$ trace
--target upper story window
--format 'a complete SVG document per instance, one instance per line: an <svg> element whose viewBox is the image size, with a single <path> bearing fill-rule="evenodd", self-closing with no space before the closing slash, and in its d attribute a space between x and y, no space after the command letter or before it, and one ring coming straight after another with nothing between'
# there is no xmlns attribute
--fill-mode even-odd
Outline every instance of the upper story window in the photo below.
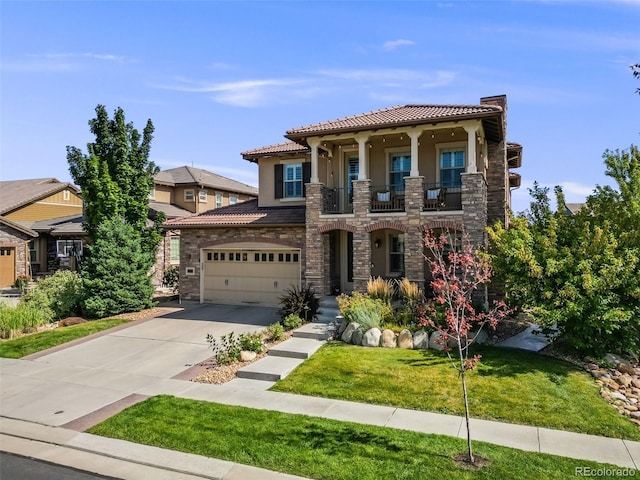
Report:
<svg viewBox="0 0 640 480"><path fill-rule="evenodd" d="M411 168L411 157L410 153L404 152L390 153L390 175L389 182L391 187L397 191L404 191L405 188L404 183L404 177L409 176Z"/></svg>
<svg viewBox="0 0 640 480"><path fill-rule="evenodd" d="M283 163L274 165L274 181L275 179L274 195L276 199L302 199L305 195L305 183L309 183L311 174L310 162L304 162L301 160L297 162Z"/></svg>
<svg viewBox="0 0 640 480"><path fill-rule="evenodd" d="M199 190L198 194L199 198L199 202L207 203L207 191L205 190Z"/></svg>
<svg viewBox="0 0 640 480"><path fill-rule="evenodd" d="M149 194L148 198L152 200L155 199L155 188L152 188Z"/></svg>
<svg viewBox="0 0 640 480"><path fill-rule="evenodd" d="M215 203L216 208L218 208L222 207L223 203L223 195L220 193L216 193L216 205Z"/></svg>
<svg viewBox="0 0 640 480"><path fill-rule="evenodd" d="M63 200L65 201L69 201L70 199L70 194L69 190L64 190L63 193Z"/></svg>
<svg viewBox="0 0 640 480"><path fill-rule="evenodd" d="M302 164L293 164L284 166L284 198L298 197L302 197Z"/></svg>
<svg viewBox="0 0 640 480"><path fill-rule="evenodd" d="M238 197L233 195L230 195L229 198L229 205L234 205L238 203Z"/></svg>
<svg viewBox="0 0 640 480"><path fill-rule="evenodd" d="M442 148L441 147L439 157L440 183L442 187L453 188L462 186L461 173L464 173L466 164L465 160L466 152L464 148L461 146L459 147L454 147Z"/></svg>
<svg viewBox="0 0 640 480"><path fill-rule="evenodd" d="M184 201L187 202L192 202L195 200L194 191L193 189L186 189L188 190L184 190Z"/></svg>

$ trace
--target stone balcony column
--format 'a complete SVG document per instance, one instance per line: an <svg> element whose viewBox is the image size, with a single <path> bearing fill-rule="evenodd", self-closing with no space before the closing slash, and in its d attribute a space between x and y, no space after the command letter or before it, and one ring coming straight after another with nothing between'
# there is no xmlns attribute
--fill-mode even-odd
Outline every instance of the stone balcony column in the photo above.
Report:
<svg viewBox="0 0 640 480"><path fill-rule="evenodd" d="M353 186L353 212L356 218L364 217L362 218L363 222L365 217L370 212L371 204L371 179L365 179L363 180L354 180L352 184Z"/></svg>
<svg viewBox="0 0 640 480"><path fill-rule="evenodd" d="M324 266L324 248L325 244L323 240L325 236L318 233L317 229L319 225L319 218L321 210L323 184L319 183L308 183L306 186L306 220L305 243L306 258L305 271L305 279L307 284L312 283L319 297L324 295L324 275L325 271Z"/></svg>
<svg viewBox="0 0 640 480"><path fill-rule="evenodd" d="M421 227L421 214L424 204L424 177L420 176L405 177L405 208L407 216L408 231L404 236L404 249L405 277L411 281L418 284L420 288L424 288L425 275L423 251L423 235Z"/></svg>
<svg viewBox="0 0 640 480"><path fill-rule="evenodd" d="M484 248L487 244L487 236L486 232L487 220L487 184L484 176L480 173L462 173L462 197L463 223L465 227L465 231L474 247L479 246Z"/></svg>

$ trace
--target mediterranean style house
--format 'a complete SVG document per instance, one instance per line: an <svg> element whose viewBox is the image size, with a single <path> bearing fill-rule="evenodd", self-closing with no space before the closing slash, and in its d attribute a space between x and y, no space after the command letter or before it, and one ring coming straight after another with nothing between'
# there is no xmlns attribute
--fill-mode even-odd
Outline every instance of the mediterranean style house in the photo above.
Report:
<svg viewBox="0 0 640 480"><path fill-rule="evenodd" d="M486 245L486 226L497 220L507 223L512 189L520 185L520 176L510 170L521 166L522 146L507 141L507 96L481 97L479 105L403 105L292 129L286 132L287 142L243 152L243 158L259 166L259 198L255 200L166 222L165 228L181 230L181 294L184 299L218 303L251 303L275 305L287 287L311 283L320 296L353 290L364 291L369 277L407 278L423 287L429 284L430 274L424 260L424 232L429 229L464 232L475 245Z"/></svg>

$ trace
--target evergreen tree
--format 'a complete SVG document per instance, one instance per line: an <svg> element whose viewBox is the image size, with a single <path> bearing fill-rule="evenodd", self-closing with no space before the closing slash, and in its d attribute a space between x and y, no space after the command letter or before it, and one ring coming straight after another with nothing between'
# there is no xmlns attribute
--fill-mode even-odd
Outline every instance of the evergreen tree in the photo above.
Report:
<svg viewBox="0 0 640 480"><path fill-rule="evenodd" d="M148 256L143 250L135 228L120 216L103 220L94 233L93 243L88 246L89 254L82 271L85 299L82 312L89 318L100 318L121 313L136 311L152 306L153 287L148 272Z"/></svg>

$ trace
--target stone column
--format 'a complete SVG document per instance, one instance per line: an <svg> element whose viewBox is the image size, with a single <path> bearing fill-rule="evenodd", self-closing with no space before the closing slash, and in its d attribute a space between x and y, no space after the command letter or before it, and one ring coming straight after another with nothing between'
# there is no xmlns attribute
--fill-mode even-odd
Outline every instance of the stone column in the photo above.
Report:
<svg viewBox="0 0 640 480"><path fill-rule="evenodd" d="M305 240L306 257L305 280L307 284L311 283L320 297L324 296L324 249L323 236L317 232L321 208L323 183L308 183L306 186L306 223Z"/></svg>
<svg viewBox="0 0 640 480"><path fill-rule="evenodd" d="M465 227L465 231L474 247L479 246L484 248L487 244L487 236L486 232L487 220L487 185L484 176L480 173L462 173L462 195L463 223Z"/></svg>
<svg viewBox="0 0 640 480"><path fill-rule="evenodd" d="M405 177L405 208L407 215L407 223L410 230L405 234L404 247L405 277L411 281L417 283L422 289L424 286L424 279L423 235L421 227L421 213L423 209L424 201L424 177L420 176Z"/></svg>
<svg viewBox="0 0 640 480"><path fill-rule="evenodd" d="M366 215L370 212L371 202L371 179L366 179L364 180L357 180L353 181L353 212L356 218L364 222Z"/></svg>
<svg viewBox="0 0 640 480"><path fill-rule="evenodd" d="M362 229L360 229L353 234L353 285L354 291L366 292L367 283L371 275L371 234Z"/></svg>

